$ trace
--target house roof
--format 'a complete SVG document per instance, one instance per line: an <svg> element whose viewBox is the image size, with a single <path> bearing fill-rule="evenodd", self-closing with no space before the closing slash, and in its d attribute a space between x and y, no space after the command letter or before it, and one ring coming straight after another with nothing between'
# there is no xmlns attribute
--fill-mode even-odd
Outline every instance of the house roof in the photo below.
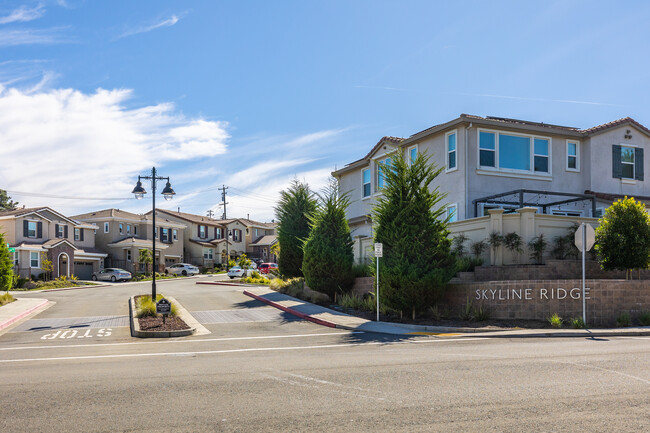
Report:
<svg viewBox="0 0 650 433"><path fill-rule="evenodd" d="M111 243L107 245L108 247L129 248L129 247L152 248L152 240L148 240L132 237L128 237L117 242ZM156 242L156 249L162 250L168 248L169 246L168 244L161 242Z"/></svg>
<svg viewBox="0 0 650 433"><path fill-rule="evenodd" d="M220 226L223 224L220 221L206 216L199 215L177 211L173 211L162 209L157 209L157 212L185 220L194 223L203 225ZM147 215L151 214L150 210Z"/></svg>
<svg viewBox="0 0 650 433"><path fill-rule="evenodd" d="M73 217L82 221L87 220L95 220L110 219L126 221L134 221L143 222L147 224L152 224L152 219L150 213L144 214L137 214L118 209L107 209L103 210L77 215ZM160 216L156 222L158 227L161 221L168 223L171 227L184 229L186 225L164 218L160 221ZM156 209L158 215L161 213L161 209Z"/></svg>
<svg viewBox="0 0 650 433"><path fill-rule="evenodd" d="M270 246L276 243L277 241L277 236L275 235L267 235L259 238L250 244L250 246Z"/></svg>
<svg viewBox="0 0 650 433"><path fill-rule="evenodd" d="M61 219L67 221L76 226L86 226L86 224L81 224L70 217L68 217L48 207L34 207L30 208L21 208L9 210L0 211L0 217L12 217L16 218L30 214L36 213L38 214L43 211L49 212L55 215ZM50 219L42 215L41 216L49 221Z"/></svg>
<svg viewBox="0 0 650 433"><path fill-rule="evenodd" d="M222 243L227 242L229 246L233 243L224 239L216 239L209 241L203 241L192 239L190 239L190 242L200 245L204 247L211 248L217 246Z"/></svg>

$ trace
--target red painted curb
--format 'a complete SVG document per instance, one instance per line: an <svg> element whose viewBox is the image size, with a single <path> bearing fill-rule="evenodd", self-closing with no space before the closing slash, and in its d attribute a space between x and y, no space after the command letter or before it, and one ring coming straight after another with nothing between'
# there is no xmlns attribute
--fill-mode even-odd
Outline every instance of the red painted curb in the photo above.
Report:
<svg viewBox="0 0 650 433"><path fill-rule="evenodd" d="M21 319L27 316L38 309L45 305L49 302L48 300L44 300L43 302L16 316L1 324L0 325L0 330L1 330L7 327Z"/></svg>
<svg viewBox="0 0 650 433"><path fill-rule="evenodd" d="M274 307L303 319L307 320L320 325L333 328L338 327L334 323L322 320L286 307L262 297L254 294L244 289L244 294Z"/></svg>

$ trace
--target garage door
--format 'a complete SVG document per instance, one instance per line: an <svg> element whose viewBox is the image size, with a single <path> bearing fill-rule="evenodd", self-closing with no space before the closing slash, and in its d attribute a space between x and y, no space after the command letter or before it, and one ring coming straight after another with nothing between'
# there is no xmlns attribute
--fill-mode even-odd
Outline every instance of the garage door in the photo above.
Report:
<svg viewBox="0 0 650 433"><path fill-rule="evenodd" d="M93 270L93 266L92 262L80 262L74 261L74 273L79 279L84 280L90 280L92 276Z"/></svg>

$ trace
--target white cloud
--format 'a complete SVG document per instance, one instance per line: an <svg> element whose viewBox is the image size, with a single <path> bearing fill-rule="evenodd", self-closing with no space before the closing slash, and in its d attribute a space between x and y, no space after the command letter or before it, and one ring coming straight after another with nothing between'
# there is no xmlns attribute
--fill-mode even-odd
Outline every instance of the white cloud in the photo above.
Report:
<svg viewBox="0 0 650 433"><path fill-rule="evenodd" d="M295 167L308 164L314 161L314 159L300 158L298 159L286 159L266 160L236 173L229 177L229 184L243 188L254 187L265 182L269 179L283 173L286 173L288 168Z"/></svg>
<svg viewBox="0 0 650 433"><path fill-rule="evenodd" d="M55 27L47 29L28 29L6 30L0 30L0 46L15 46L22 45L43 44L43 45L75 42L71 38L67 37L62 34L64 27Z"/></svg>
<svg viewBox="0 0 650 433"><path fill-rule="evenodd" d="M125 37L132 36L137 34L146 33L162 27L169 27L175 25L180 19L180 17L173 15L169 18L151 25L138 27L127 31L116 37L116 39L120 39Z"/></svg>
<svg viewBox="0 0 650 433"><path fill-rule="evenodd" d="M39 4L33 7L30 7L23 5L18 8L14 10L7 16L0 17L0 24L5 24L15 22L26 22L34 20L39 18L44 15L45 9L43 4Z"/></svg>
<svg viewBox="0 0 650 433"><path fill-rule="evenodd" d="M226 153L226 143L229 138L226 123L187 118L175 112L173 105L168 103L137 108L125 108L124 104L132 93L128 90L98 90L90 95L71 89L62 89L30 94L16 89L6 89L0 86L0 161L4 162L0 176L0 187L7 190L44 193L63 196L102 198L129 197L138 174L146 174L151 166L162 166L168 162L213 156ZM29 205L45 205L61 201L47 198L20 198L21 203ZM79 200L78 208L96 208L98 203Z"/></svg>

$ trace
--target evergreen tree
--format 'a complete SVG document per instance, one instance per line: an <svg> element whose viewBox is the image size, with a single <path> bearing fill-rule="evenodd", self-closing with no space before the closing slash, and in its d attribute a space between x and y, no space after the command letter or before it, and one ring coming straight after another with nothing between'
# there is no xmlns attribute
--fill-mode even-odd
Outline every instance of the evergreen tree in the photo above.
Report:
<svg viewBox="0 0 650 433"><path fill-rule="evenodd" d="M287 191L282 191L280 200L275 209L278 222L278 241L281 249L281 253L278 259L279 272L286 277L302 277L303 247L304 240L308 237L310 230L309 216L316 210L316 199L307 184L294 179Z"/></svg>
<svg viewBox="0 0 650 433"><path fill-rule="evenodd" d="M347 194L339 194L339 186L337 180L333 179L323 195L319 195L319 202L317 210L310 219L311 229L309 236L305 241L303 249L304 255L302 269L306 283L311 289L319 291L333 297L336 292L342 293L352 286L353 245L345 211L349 204Z"/></svg>
<svg viewBox="0 0 650 433"><path fill-rule="evenodd" d="M600 224L596 231L595 247L601 266L604 270L626 270L626 275L629 275L632 269L646 269L650 264L650 216L645 210L645 205L625 196L625 200L619 200L606 209L605 213L600 220Z"/></svg>
<svg viewBox="0 0 650 433"><path fill-rule="evenodd" d="M0 189L0 210L11 210L15 208L16 208L19 203L17 202L13 202L5 190Z"/></svg>
<svg viewBox="0 0 650 433"><path fill-rule="evenodd" d="M385 186L373 212L373 218L375 225L375 242L383 243L383 256L380 260L380 301L388 307L402 311L410 311L414 319L417 311L421 311L432 305L443 295L445 287L454 274L456 268L455 259L451 251L444 208L439 207L440 202L446 195L439 192L437 188L430 190L431 183L443 170L429 164L427 156L420 153L411 165L407 163L399 151L392 159L391 167L379 167L385 179Z"/></svg>
<svg viewBox="0 0 650 433"><path fill-rule="evenodd" d="M13 282L13 260L7 246L4 235L0 232L0 290L7 291L12 288Z"/></svg>

